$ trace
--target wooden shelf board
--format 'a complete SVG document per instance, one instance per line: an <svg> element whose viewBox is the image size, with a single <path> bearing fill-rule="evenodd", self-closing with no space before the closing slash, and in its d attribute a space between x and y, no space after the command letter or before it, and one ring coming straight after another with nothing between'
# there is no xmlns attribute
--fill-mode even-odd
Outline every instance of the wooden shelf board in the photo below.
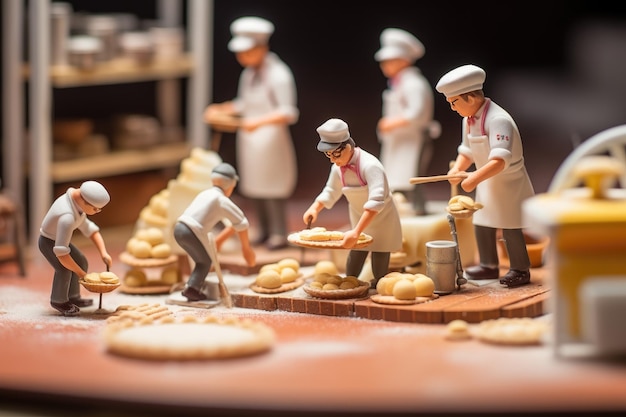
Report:
<svg viewBox="0 0 626 417"><path fill-rule="evenodd" d="M139 65L124 58L116 59L110 62L99 64L93 71L85 71L69 66L58 66L50 68L51 84L54 88L63 88L128 83L185 77L190 75L193 69L193 59L187 54L174 61L155 61L149 65ZM24 77L28 78L29 70L27 65L24 71Z"/></svg>
<svg viewBox="0 0 626 417"><path fill-rule="evenodd" d="M131 173L176 166L190 153L190 145L184 142L178 142L154 146L146 149L116 151L106 154L66 161L57 161L52 163L51 175L53 183L60 183L89 178L96 178Z"/></svg>

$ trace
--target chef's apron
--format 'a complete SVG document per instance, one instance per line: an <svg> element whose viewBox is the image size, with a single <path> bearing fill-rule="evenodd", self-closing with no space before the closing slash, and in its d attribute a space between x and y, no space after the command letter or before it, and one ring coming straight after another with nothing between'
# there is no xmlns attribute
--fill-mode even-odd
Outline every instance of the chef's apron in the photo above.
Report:
<svg viewBox="0 0 626 417"><path fill-rule="evenodd" d="M237 130L237 163L240 180L238 184L238 190L244 196L249 198L272 199L286 198L290 197L294 190L297 182L297 168L295 151L288 125L284 124L268 124L251 131ZM251 85L247 84L245 93L241 95L244 105L244 117L253 117L263 115L275 111L274 97L268 85L262 80Z"/></svg>
<svg viewBox="0 0 626 417"><path fill-rule="evenodd" d="M484 207L473 214L473 224L492 228L513 229L523 228L522 205L523 200L533 195L533 190L523 163L523 158L511 164L496 175L478 184L476 188L475 201L481 203ZM488 104L480 120L481 126L481 136L472 136L467 132L467 137L476 168L481 168L488 162L491 149L489 139L484 130L484 122L488 109Z"/></svg>
<svg viewBox="0 0 626 417"><path fill-rule="evenodd" d="M400 127L384 133L379 132L381 147L380 159L385 169L390 188L394 191L404 191L413 189L416 185L410 184L409 179L419 175L418 170L419 160L425 138L425 130L420 128L418 123L411 121L409 125ZM397 116L403 114L402 91L386 90L383 94L383 116Z"/></svg>
<svg viewBox="0 0 626 417"><path fill-rule="evenodd" d="M402 231L398 213L395 205L389 195L383 209L376 214L369 225L362 231L374 238L371 244L361 249L352 249L375 252L394 252L402 250ZM349 204L349 216L352 228L356 226L364 211L364 205L368 201L369 197L368 187L366 185L357 187L343 187L342 192Z"/></svg>

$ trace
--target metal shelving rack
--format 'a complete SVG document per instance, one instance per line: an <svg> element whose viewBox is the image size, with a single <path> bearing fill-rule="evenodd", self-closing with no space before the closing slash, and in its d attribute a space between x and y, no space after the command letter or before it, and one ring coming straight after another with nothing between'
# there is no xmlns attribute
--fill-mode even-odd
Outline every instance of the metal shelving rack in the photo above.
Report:
<svg viewBox="0 0 626 417"><path fill-rule="evenodd" d="M178 165L192 147L208 147L208 128L201 117L210 96L212 73L209 63L212 52L212 28L213 0L187 0L187 52L183 58L172 63L158 64L145 68L119 70L103 68L91 74L68 70L62 72L54 71L50 65L49 39L50 27L50 0L32 0L28 2L29 35L29 53L27 79L30 84L27 109L30 126L25 126L23 87L24 79L24 63L21 56L24 45L24 20L25 0L3 0L3 168L4 188L26 207L24 179L28 178L30 202L29 206L30 244L35 243L39 235L38 226L53 200L53 187L55 183L137 172ZM108 154L66 161L52 161L51 104L53 89L106 84L120 84L151 80L160 83L164 94L177 96L177 78L187 77L187 113L186 140L182 143L166 143L143 150L114 151ZM159 20L171 26L181 24L182 0L157 0ZM26 129L31 139L29 154L25 155ZM162 106L165 113L173 111L166 103Z"/></svg>

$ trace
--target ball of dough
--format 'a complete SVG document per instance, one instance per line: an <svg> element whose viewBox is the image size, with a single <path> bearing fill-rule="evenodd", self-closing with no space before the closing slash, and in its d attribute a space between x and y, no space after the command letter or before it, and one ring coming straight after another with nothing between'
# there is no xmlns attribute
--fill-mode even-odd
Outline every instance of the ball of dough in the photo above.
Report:
<svg viewBox="0 0 626 417"><path fill-rule="evenodd" d="M416 290L416 296L421 297L429 297L433 296L434 291L435 287L434 281L429 277L425 275L421 274L416 274L416 278L413 280L413 284Z"/></svg>
<svg viewBox="0 0 626 417"><path fill-rule="evenodd" d="M297 279L298 275L298 273L293 268L289 267L284 267L283 269L282 267L280 274L281 282L284 283L289 283L293 282Z"/></svg>
<svg viewBox="0 0 626 417"><path fill-rule="evenodd" d="M299 261L294 258L285 258L278 261L278 265L282 268L289 267L296 271L297 272L299 271L300 265Z"/></svg>
<svg viewBox="0 0 626 417"><path fill-rule="evenodd" d="M178 282L180 277L179 271L177 267L173 266L169 267L163 269L161 276L161 282L166 285L172 285Z"/></svg>
<svg viewBox="0 0 626 417"><path fill-rule="evenodd" d="M161 259L169 257L171 254L171 248L169 244L165 243L161 243L156 245L151 248L151 257L155 258L159 258Z"/></svg>
<svg viewBox="0 0 626 417"><path fill-rule="evenodd" d="M446 333L445 337L450 340L465 340L471 338L471 334L469 330L469 326L467 322L463 320L459 319L455 319L448 323L446 327Z"/></svg>
<svg viewBox="0 0 626 417"><path fill-rule="evenodd" d="M326 291L335 290L339 289L338 285L336 284L331 283L327 283L323 285L322 289Z"/></svg>
<svg viewBox="0 0 626 417"><path fill-rule="evenodd" d="M152 246L154 246L160 244L164 242L164 234L162 230L158 228L154 227L146 228L144 241L145 239Z"/></svg>
<svg viewBox="0 0 626 417"><path fill-rule="evenodd" d="M280 265L277 263L271 263L261 266L261 267L259 271L260 274L269 270L272 270L277 272L280 273L281 269Z"/></svg>
<svg viewBox="0 0 626 417"><path fill-rule="evenodd" d="M357 287L358 285L351 281L347 280L343 280L339 286L339 289L353 289Z"/></svg>
<svg viewBox="0 0 626 417"><path fill-rule="evenodd" d="M131 254L137 258L147 258L151 257L151 252L152 246L147 241L143 240L138 240L132 249Z"/></svg>
<svg viewBox="0 0 626 417"><path fill-rule="evenodd" d="M414 300L416 297L416 288L412 281L408 279L401 278L397 281L393 287L393 291L392 293L395 298L401 300Z"/></svg>
<svg viewBox="0 0 626 417"><path fill-rule="evenodd" d="M323 261L318 261L315 266L314 271L316 275L323 273L327 273L333 275L339 274L338 273L338 267L333 263L335 262L322 260Z"/></svg>
<svg viewBox="0 0 626 417"><path fill-rule="evenodd" d="M147 280L146 274L140 269L133 268L128 271L127 272L124 278L124 285L131 287L140 287L146 284Z"/></svg>
<svg viewBox="0 0 626 417"><path fill-rule="evenodd" d="M132 253L133 251L134 246L139 242L139 240L138 238L133 236L127 241L126 246L126 250L128 253Z"/></svg>
<svg viewBox="0 0 626 417"><path fill-rule="evenodd" d="M119 284L120 281L116 274L110 271L104 271L99 274L100 278L101 281L108 284Z"/></svg>
<svg viewBox="0 0 626 417"><path fill-rule="evenodd" d="M261 273L257 276L256 280L256 284L263 288L272 289L280 287L282 283L280 274L276 271L272 270L268 270Z"/></svg>
<svg viewBox="0 0 626 417"><path fill-rule="evenodd" d="M84 278L84 281L91 283L101 283L100 274L96 272L91 272L93 273L87 273Z"/></svg>

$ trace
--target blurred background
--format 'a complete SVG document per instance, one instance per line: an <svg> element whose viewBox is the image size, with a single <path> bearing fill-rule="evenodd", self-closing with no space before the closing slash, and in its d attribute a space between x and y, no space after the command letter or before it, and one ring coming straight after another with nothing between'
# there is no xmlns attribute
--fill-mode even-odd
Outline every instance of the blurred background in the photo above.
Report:
<svg viewBox="0 0 626 417"><path fill-rule="evenodd" d="M387 82L373 57L379 46L379 32L388 27L402 28L416 35L426 47L426 55L416 63L433 87L444 73L457 66L472 63L484 68L488 76L484 86L485 94L512 114L522 134L527 167L537 193L546 190L554 173L562 161L580 142L601 131L626 122L626 3L602 1L544 1L500 2L496 6L463 1L421 2L390 0L374 5L360 1L320 0L309 2L282 0L214 0L212 10L212 34L206 40L212 72L209 103L231 99L235 94L241 68L226 46L230 38L229 25L236 18L248 15L260 16L273 22L276 28L269 45L292 69L297 83L300 120L292 128L299 164L298 188L293 198L311 200L320 190L327 178L328 160L314 148L318 139L315 129L328 118L337 117L346 120L358 145L375 154L379 152L375 129L381 110L381 94ZM157 111L155 82L148 81L127 84L56 89L52 97L52 119L83 118L93 120L97 129L122 114L143 115L153 121ZM154 193L166 186L168 180L177 176L176 168L171 167L101 179L123 205L114 205L100 216L103 225L131 222ZM450 109L443 96L435 92L435 118L441 122L442 130L429 171L433 175L446 173L460 139L460 117ZM127 13L135 16L138 27L149 24L157 15L157 0L120 1L68 0L75 14ZM222 137L219 156L236 166L234 135L226 133ZM445 199L450 195L447 182L428 185L426 192L429 199ZM54 185L55 196L76 183ZM184 100L180 101L183 125L189 113ZM183 25L187 24L187 2L181 1ZM3 111L12 104L2 102ZM2 137L2 141L22 139Z"/></svg>

